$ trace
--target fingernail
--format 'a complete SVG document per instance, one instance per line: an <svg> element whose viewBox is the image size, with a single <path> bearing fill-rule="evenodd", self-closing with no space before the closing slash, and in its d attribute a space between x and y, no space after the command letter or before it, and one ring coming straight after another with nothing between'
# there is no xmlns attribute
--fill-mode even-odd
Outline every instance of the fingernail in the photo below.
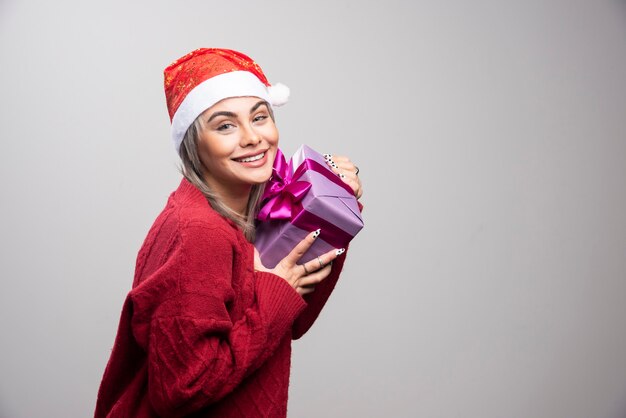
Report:
<svg viewBox="0 0 626 418"><path fill-rule="evenodd" d="M345 252L345 248L340 248L342 249L338 249L336 252L337 257L338 256L344 253Z"/></svg>
<svg viewBox="0 0 626 418"><path fill-rule="evenodd" d="M315 239L320 235L321 231L321 229L317 229L314 233L313 235L313 239Z"/></svg>

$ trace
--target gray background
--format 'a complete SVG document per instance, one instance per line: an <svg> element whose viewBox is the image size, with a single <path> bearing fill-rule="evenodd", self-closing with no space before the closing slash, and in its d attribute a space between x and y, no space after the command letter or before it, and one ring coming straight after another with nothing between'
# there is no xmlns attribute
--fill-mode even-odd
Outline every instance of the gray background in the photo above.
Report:
<svg viewBox="0 0 626 418"><path fill-rule="evenodd" d="M277 112L283 150L289 155L303 142L323 152L349 155L362 169L366 228L354 242L343 278L317 324L305 338L294 345L289 417L513 417L614 418L626 416L626 5L624 1L370 1L342 0L307 2L113 1L0 1L0 185L0 280L0 417L84 417L92 414L97 389L113 341L122 304L131 284L136 253L152 221L179 180L162 89L162 69L176 58L202 45L242 49L259 62L270 79L290 85L293 99Z"/></svg>

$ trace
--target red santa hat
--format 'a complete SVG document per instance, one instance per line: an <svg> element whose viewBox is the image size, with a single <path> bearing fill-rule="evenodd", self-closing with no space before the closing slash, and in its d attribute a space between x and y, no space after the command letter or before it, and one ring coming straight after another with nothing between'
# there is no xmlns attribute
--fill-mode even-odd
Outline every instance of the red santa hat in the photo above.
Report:
<svg viewBox="0 0 626 418"><path fill-rule="evenodd" d="M274 85L270 84L258 64L249 57L239 52L233 50L213 48L202 48L191 52L177 60L164 70L164 81L167 104L172 126L172 137L177 152L188 128L200 114L221 100L232 97L254 96L266 100L271 106L279 106L287 102L289 94L289 88L279 83Z"/></svg>

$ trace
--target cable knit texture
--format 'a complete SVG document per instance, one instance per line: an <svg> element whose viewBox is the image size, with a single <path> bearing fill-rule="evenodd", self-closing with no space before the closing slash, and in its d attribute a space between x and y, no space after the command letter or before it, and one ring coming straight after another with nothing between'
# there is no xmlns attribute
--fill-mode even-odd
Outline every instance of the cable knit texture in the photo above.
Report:
<svg viewBox="0 0 626 418"><path fill-rule="evenodd" d="M216 213L196 188L184 179L152 226L138 255L134 282L124 304L115 343L99 390L95 417L242 417L286 417L292 338L299 338L310 328L334 288L345 259L345 254L334 261L331 274L312 293L303 298L283 279L271 273L253 271L253 247L234 224Z"/></svg>

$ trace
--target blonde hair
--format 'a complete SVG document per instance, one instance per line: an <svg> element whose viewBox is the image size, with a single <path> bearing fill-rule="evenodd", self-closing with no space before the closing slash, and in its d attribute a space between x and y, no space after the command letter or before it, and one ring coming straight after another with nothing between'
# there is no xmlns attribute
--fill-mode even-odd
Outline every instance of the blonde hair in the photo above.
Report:
<svg viewBox="0 0 626 418"><path fill-rule="evenodd" d="M179 152L182 163L181 171L184 177L199 190L200 190L214 210L224 217L233 221L242 231L248 241L253 242L255 237L255 219L265 186L265 184L253 185L246 208L245 214L241 215L226 205L204 180L204 174L205 168L200 160L198 153L198 145L199 133L202 129L202 123L199 116L187 130L182 141Z"/></svg>

